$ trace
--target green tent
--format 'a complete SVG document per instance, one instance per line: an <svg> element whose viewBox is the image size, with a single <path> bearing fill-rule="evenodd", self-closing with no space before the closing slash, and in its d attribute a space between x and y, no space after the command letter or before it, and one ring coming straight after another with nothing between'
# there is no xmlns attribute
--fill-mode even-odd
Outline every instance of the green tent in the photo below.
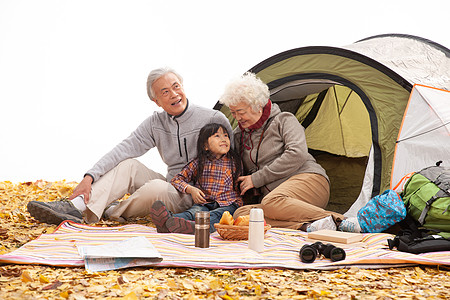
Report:
<svg viewBox="0 0 450 300"><path fill-rule="evenodd" d="M290 111L296 116L305 129L309 150L326 170L331 182L331 195L328 209L344 213L360 197L371 198L389 188L395 145L402 119L413 85L417 83L450 90L450 50L429 40L408 35L390 34L371 37L342 48L319 46L306 47L289 50L275 55L261 62L249 70L254 73L269 86L272 101L278 104L283 111ZM233 126L237 125L227 108L217 103L215 108L221 110L229 119Z"/></svg>

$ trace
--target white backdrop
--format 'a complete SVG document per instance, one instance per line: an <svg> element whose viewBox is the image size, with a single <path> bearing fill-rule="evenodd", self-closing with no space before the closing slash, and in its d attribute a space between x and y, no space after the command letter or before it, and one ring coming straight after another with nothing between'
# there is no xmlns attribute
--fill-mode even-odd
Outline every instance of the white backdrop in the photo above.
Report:
<svg viewBox="0 0 450 300"><path fill-rule="evenodd" d="M42 179L50 181L63 179L79 181L84 173L104 154L133 131L148 115L159 108L147 98L145 84L149 70L166 65L175 68L184 78L186 92L190 101L212 108L230 77L241 74L261 61L280 52L299 47L319 45L330 46L345 46L365 37L388 33L410 34L426 38L450 48L448 18L450 0L431 0L427 2L416 0L402 1L382 0L370 2L356 0L286 1L201 1L99 0L0 0L0 181L6 180L18 182ZM139 159L147 165L165 174L165 167L154 150Z"/></svg>

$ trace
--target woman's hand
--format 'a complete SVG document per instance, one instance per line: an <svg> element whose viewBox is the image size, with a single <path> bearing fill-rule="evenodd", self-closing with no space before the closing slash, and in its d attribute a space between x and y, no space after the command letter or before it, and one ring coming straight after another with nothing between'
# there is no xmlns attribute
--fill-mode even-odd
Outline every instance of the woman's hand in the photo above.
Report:
<svg viewBox="0 0 450 300"><path fill-rule="evenodd" d="M238 181L242 182L240 184L241 195L244 195L246 191L254 187L254 185L251 178L251 175L246 175L248 176L240 176L238 179Z"/></svg>
<svg viewBox="0 0 450 300"><path fill-rule="evenodd" d="M195 187L188 185L188 186L185 191L187 193L191 194L192 197L195 204L203 204L207 202L204 198L205 196L204 192L201 190Z"/></svg>
<svg viewBox="0 0 450 300"><path fill-rule="evenodd" d="M88 204L90 193L91 192L92 178L89 176L85 176L81 182L77 185L73 191L72 195L68 199L71 200L78 196L83 195L85 204Z"/></svg>

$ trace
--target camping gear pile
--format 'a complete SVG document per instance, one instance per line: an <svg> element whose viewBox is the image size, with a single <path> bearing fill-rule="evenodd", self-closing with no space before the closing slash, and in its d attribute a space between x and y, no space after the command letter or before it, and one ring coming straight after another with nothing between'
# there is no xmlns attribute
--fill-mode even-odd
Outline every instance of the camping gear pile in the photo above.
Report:
<svg viewBox="0 0 450 300"><path fill-rule="evenodd" d="M404 220L400 223L402 229L393 240L388 240L390 249L396 248L400 251L412 253L421 253L441 251L450 251L450 168L441 166L442 161L438 161L435 166L431 166L414 173L407 181L400 195L403 198L408 214Z"/></svg>
<svg viewBox="0 0 450 300"><path fill-rule="evenodd" d="M441 166L442 161L438 161L435 166L431 166L404 177L409 177L400 195L390 189L371 199L358 213L357 218L362 231L372 233L381 232L395 225L399 228L397 236L392 239L388 240L389 248L411 253L421 253L441 251L450 251L450 167Z"/></svg>

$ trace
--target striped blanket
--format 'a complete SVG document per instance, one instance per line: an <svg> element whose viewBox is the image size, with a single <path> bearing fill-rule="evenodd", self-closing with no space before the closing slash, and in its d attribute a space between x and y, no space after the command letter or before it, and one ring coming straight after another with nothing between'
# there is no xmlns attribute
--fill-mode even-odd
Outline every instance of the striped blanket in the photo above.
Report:
<svg viewBox="0 0 450 300"><path fill-rule="evenodd" d="M35 264L58 266L84 266L84 262L77 250L77 246L100 245L125 240L133 237L144 236L153 244L163 257L163 261L153 266L168 267L217 268L223 269L240 268L277 268L300 269L337 269L355 266L363 268L380 268L396 266L421 265L450 265L450 252L429 253L418 255L388 250L386 241L394 236L387 234L365 234L362 243L346 248L347 258L342 261L333 262L325 258L318 258L314 263L306 264L301 262L299 258L299 250L306 242L306 233L294 230L273 228L266 233L264 252L258 253L248 249L248 241L224 241L217 233L211 234L210 248L194 248L194 235L166 234L157 233L155 228L136 224L113 227L96 227L66 221L60 225L53 234L44 234L9 254L0 255L0 263Z"/></svg>

